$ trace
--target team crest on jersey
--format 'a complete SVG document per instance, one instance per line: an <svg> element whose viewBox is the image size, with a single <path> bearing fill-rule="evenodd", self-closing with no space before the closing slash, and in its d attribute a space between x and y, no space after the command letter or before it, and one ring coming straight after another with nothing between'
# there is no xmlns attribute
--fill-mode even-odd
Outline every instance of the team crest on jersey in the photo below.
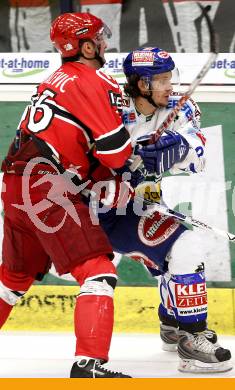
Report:
<svg viewBox="0 0 235 390"><path fill-rule="evenodd" d="M150 51L134 51L132 57L132 66L152 66L154 63L154 53Z"/></svg>
<svg viewBox="0 0 235 390"><path fill-rule="evenodd" d="M138 226L138 235L141 241L145 244L149 246L154 246L159 245L166 241L177 229L179 227L179 223L172 218L168 216L164 216L157 212L155 212L151 215L145 215L141 217Z"/></svg>

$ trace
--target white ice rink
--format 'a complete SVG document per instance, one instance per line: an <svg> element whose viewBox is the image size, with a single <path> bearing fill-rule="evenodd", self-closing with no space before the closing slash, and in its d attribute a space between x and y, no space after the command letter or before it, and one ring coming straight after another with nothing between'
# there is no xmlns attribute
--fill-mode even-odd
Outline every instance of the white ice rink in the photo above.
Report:
<svg viewBox="0 0 235 390"><path fill-rule="evenodd" d="M0 337L0 378L68 378L70 369L74 360L73 356L75 341L74 336L70 333L51 333L1 332ZM193 374L182 374L177 369L177 353L165 352L161 350L161 342L158 334L114 334L110 354L110 362L106 366L113 370L119 370L136 378L177 378L194 377L235 378L235 368L229 372L221 374ZM233 358L233 363L235 367L235 336L220 336L219 340L222 346L231 350Z"/></svg>

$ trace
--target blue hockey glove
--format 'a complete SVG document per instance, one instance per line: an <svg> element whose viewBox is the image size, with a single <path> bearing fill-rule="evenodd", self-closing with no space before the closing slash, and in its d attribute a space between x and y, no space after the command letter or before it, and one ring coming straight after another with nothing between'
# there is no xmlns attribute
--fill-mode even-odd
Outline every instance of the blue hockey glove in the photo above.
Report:
<svg viewBox="0 0 235 390"><path fill-rule="evenodd" d="M143 146L137 145L135 149L135 154L140 155L143 161L144 165L146 169L149 173L156 173L158 176L167 171L176 163L183 161L188 153L189 149L189 145L186 139L178 133L170 131L166 131L166 135L161 136L159 140L156 143Z"/></svg>
<svg viewBox="0 0 235 390"><path fill-rule="evenodd" d="M120 175L123 175L125 172L128 176L128 180L133 188L135 188L146 179L145 178L144 168L140 168L136 169L133 173L129 168L130 164L131 166L131 161L127 161L125 165L121 168L115 169L115 172Z"/></svg>

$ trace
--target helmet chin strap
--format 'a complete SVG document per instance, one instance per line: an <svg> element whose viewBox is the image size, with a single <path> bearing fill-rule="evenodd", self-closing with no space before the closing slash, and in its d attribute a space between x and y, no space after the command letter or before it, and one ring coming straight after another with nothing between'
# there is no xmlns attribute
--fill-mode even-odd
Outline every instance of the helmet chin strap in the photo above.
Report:
<svg viewBox="0 0 235 390"><path fill-rule="evenodd" d="M96 61L97 59L100 64L102 68L103 67L106 61L105 60L105 59L100 56L99 52L100 51L96 52L95 57Z"/></svg>
<svg viewBox="0 0 235 390"><path fill-rule="evenodd" d="M85 55L81 54L78 56L85 58L87 60L97 60L102 68L105 63L105 60L100 56L99 55L97 52L94 57L90 58L86 57Z"/></svg>
<svg viewBox="0 0 235 390"><path fill-rule="evenodd" d="M84 54L80 53L80 57L82 57L86 59L87 60L97 60L102 68L105 63L105 59L100 56L100 48L99 50L98 46L96 46L95 56L91 58L86 57Z"/></svg>
<svg viewBox="0 0 235 390"><path fill-rule="evenodd" d="M149 95L145 95L141 93L141 97L145 98L150 104L156 108L157 108L161 107L155 103L152 97L152 91L149 91L150 94Z"/></svg>

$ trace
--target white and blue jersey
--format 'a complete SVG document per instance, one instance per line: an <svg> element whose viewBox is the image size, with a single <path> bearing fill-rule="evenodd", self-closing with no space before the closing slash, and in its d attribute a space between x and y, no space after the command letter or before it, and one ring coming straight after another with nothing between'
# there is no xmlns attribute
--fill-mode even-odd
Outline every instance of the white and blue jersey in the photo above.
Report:
<svg viewBox="0 0 235 390"><path fill-rule="evenodd" d="M174 174L183 173L181 172L194 173L204 170L205 161L204 154L205 138L200 129L200 121L201 113L199 107L192 99L188 99L176 118L169 127L168 130L175 131L179 133L188 141L190 148L189 152L184 161L176 164L171 168L170 173ZM131 137L132 145L135 146L138 138L149 135L154 134L169 113L176 105L181 96L179 94L173 93L169 98L167 107L158 108L153 115L146 116L138 112L135 106L133 99L127 98L123 98L123 122Z"/></svg>
<svg viewBox="0 0 235 390"><path fill-rule="evenodd" d="M154 263L154 267L148 268L153 276L162 275L163 280L165 275L169 269L168 256L177 240L183 238L183 233L187 231L187 227L173 218L154 212L146 214L138 215L135 211L132 200L130 200L125 209L124 214L112 207L108 212L99 214L99 220L113 247L114 251L136 258L143 259L150 264ZM200 111L197 105L190 99L184 106L176 119L169 128L178 132L186 138L190 146L189 152L184 160L174 165L170 171L173 175L184 172L191 174L202 171L205 163L204 154L204 150L205 140L200 130ZM133 147L134 147L138 138L144 136L152 134L159 126L180 97L177 95L172 95L166 108L157 109L153 115L145 116L137 112L133 100L128 99L124 101L123 114L123 119L125 126L130 134ZM143 198L153 201L161 202L161 177L149 182L144 181L137 186L136 191ZM181 315L178 309L175 309L178 320L186 322L202 321L206 319L206 312L199 312L192 316L190 311ZM165 311L169 310L161 305L161 310ZM172 293L172 303L175 295ZM198 280L194 278L195 284ZM180 270L178 274L183 274Z"/></svg>
<svg viewBox="0 0 235 390"><path fill-rule="evenodd" d="M166 271L165 257L173 243L186 228L181 224L172 218L161 215L156 211L150 216L138 216L133 210L132 202L130 201L127 207L126 215L116 215L116 211L114 208L107 213L100 215L100 220L103 227L109 237L115 251L126 254L139 253L140 257L147 257L157 265L159 272L155 270L149 270L154 274ZM171 130L178 131L189 141L190 149L186 159L180 163L174 165L170 170L173 174L183 172L193 173L201 171L204 166L204 146L205 140L200 130L200 111L196 103L190 99L185 105L174 122L170 127ZM123 119L125 126L129 132L131 137L132 145L135 146L136 140L140 137L152 134L162 122L172 108L177 102L180 97L179 95L172 95L166 108L157 109L153 115L147 116L139 113L136 109L133 100L129 98L124 100L123 113ZM144 182L137 186L136 193L152 201L161 201L161 179L156 182Z"/></svg>

